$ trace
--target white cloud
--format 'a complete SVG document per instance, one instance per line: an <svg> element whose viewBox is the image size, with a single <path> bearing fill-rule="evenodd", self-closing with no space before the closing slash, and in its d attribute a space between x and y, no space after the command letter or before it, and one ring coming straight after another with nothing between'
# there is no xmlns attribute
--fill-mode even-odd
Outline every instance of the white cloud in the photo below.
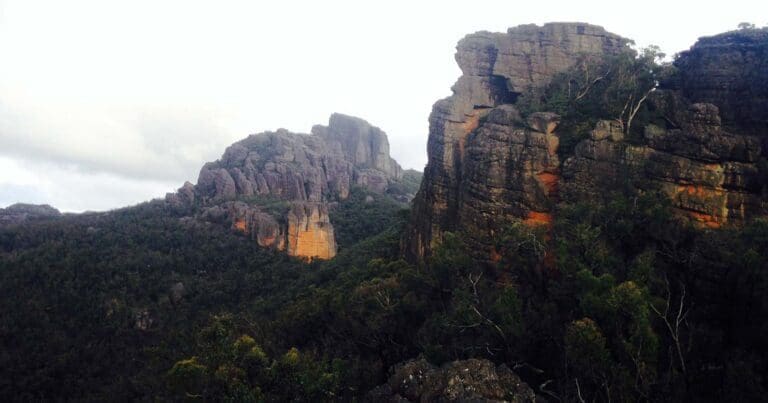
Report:
<svg viewBox="0 0 768 403"><path fill-rule="evenodd" d="M63 211L78 212L89 210L100 211L138 203L162 196L178 187L176 183L151 180L128 178L104 172L89 173L67 165L36 162L32 163L12 158L0 157L0 169L4 174L0 181L0 208L18 202L41 204L53 204L50 200L56 200L54 206Z"/></svg>

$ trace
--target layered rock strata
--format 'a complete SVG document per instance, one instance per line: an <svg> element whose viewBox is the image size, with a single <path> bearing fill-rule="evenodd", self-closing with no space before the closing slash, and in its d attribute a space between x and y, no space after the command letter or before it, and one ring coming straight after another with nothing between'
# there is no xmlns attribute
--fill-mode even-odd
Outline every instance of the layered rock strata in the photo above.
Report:
<svg viewBox="0 0 768 403"><path fill-rule="evenodd" d="M659 189L668 195L675 209L698 224L712 228L717 228L727 223L743 223L746 219L764 214L758 160L761 154L760 139L754 136L736 135L725 131L721 126L718 108L711 104L698 103L691 105L679 128L667 129L654 125L645 126L644 145L632 145L609 133L622 133L614 122L600 121L589 139L578 144L572 157L565 161L563 169L564 179L564 191L571 200L587 199L604 189L622 185L622 182L629 181L640 188L649 187Z"/></svg>
<svg viewBox="0 0 768 403"><path fill-rule="evenodd" d="M593 25L574 23L551 23L543 26L525 25L509 29L506 34L481 32L469 35L458 43L456 60L463 74L452 88L453 95L436 103L430 116L430 129L427 148L428 162L419 194L414 200L413 219L404 240L404 249L408 255L418 257L426 255L441 239L442 233L460 228L461 220L493 220L490 209L508 209L504 205L513 197L519 201L513 208L520 217L531 213L542 213L541 204L525 205L525 199L536 198L527 192L534 183L542 183L545 188L552 188L557 174L553 161L537 160L549 158L538 152L524 152L528 162L517 162L522 150L532 143L544 144L548 154L555 140L551 136L554 128L535 127L528 136L525 126L515 126L515 119L500 116L514 114L509 109L499 112L489 121L484 120L491 110L499 105L512 104L521 93L547 84L555 74L565 71L576 63L579 57L611 55L629 51L626 39ZM482 167L474 165L491 148L506 155L502 158L514 166L508 167L496 157L490 157L484 164L496 164L496 173L483 175ZM541 178L527 178L520 182L525 172L530 173L547 165ZM476 205L481 215L464 211L467 205ZM547 220L546 215L532 214L531 219ZM496 145L486 144L487 134L491 134ZM516 142L519 146L510 148L505 146L506 141ZM490 127L477 130L486 121ZM517 156L507 153L516 147ZM549 135L549 140L534 132ZM492 189L485 190L485 180ZM556 118L549 122L556 126Z"/></svg>
<svg viewBox="0 0 768 403"><path fill-rule="evenodd" d="M560 116L544 111L521 116L515 105L518 93L545 87L557 74L566 71L584 57L603 58L631 51L627 40L588 24L554 23L540 27L528 25L509 29L506 34L474 33L458 42L456 59L463 73L453 88L453 95L436 103L431 114L428 147L429 160L402 245L407 257L418 258L428 255L446 231L461 231L469 236L468 243L493 255L488 240L511 221L532 225L550 225L559 203L593 199L627 183L641 191L652 189L666 192L679 215L702 227L716 228L766 214L764 173L759 170L768 135L764 106L760 106L768 96L765 78L768 36L759 32L747 35L729 34L703 39L677 60L678 74L663 84L646 102L668 122L644 127L642 139L624 139L624 127L616 121L599 121L591 134L566 155L558 151L560 140ZM714 55L718 52L733 56L719 64Z"/></svg>
<svg viewBox="0 0 768 403"><path fill-rule="evenodd" d="M402 178L403 170L389 155L389 144L385 133L361 119L339 114L332 114L328 126L313 126L311 134L292 133L284 129L253 135L228 147L220 160L206 164L202 167L196 186L188 182L175 193L166 196L166 202L178 209L196 205L202 209L201 217L214 221L227 221L234 229L252 237L260 246L282 250L293 256L327 259L337 254L334 232L328 213L330 203L346 199L352 187L358 186L377 193L387 192L391 185ZM264 206L278 206L277 211Z"/></svg>

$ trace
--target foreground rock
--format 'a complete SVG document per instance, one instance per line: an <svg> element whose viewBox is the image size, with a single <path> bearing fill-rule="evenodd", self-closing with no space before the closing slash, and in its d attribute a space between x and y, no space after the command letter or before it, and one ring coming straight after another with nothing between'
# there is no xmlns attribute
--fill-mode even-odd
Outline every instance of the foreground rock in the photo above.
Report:
<svg viewBox="0 0 768 403"><path fill-rule="evenodd" d="M674 62L679 72L662 84L646 102L666 123L645 125L641 139L626 140L622 124L607 120L599 121L590 135L565 154L559 149L561 117L545 110L522 116L516 106L519 94L544 87L559 73L563 73L586 57L602 61L619 54L635 55L625 39L594 26L578 23L553 23L539 27L531 24L508 29L507 34L482 32L466 36L457 46L456 59L463 73L453 88L453 95L436 103L431 114L427 164L421 189L414 200L413 214L401 244L406 255L416 259L429 255L446 231L459 231L470 236L465 242L492 258L494 252L488 243L500 229L513 221L533 225L550 225L560 203L596 199L627 182L641 191L657 188L668 195L677 214L701 227L716 228L726 225L740 225L749 219L766 215L764 157L768 148L768 75L768 30L729 33L701 40Z"/></svg>
<svg viewBox="0 0 768 403"><path fill-rule="evenodd" d="M219 161L206 163L202 168L196 185L187 183L175 193L166 195L166 203L181 211L197 208L200 219L224 223L254 239L260 246L284 251L293 256L327 259L336 255L336 245L333 226L329 217L329 209L332 203L345 200L353 187L360 187L376 193L391 193L394 198L408 197L396 193L397 185L403 178L403 169L389 156L389 144L385 133L361 119L339 114L332 114L328 126L313 126L311 134L297 134L283 129L252 135L228 147Z"/></svg>
<svg viewBox="0 0 768 403"><path fill-rule="evenodd" d="M496 366L488 360L471 359L452 362L438 368L421 359L407 362L396 367L388 382L372 390L366 397L367 402L447 402L451 401L494 402L533 402L537 399L532 389L505 365Z"/></svg>
<svg viewBox="0 0 768 403"><path fill-rule="evenodd" d="M61 216L61 213L56 209L48 205L39 205L20 203L16 203L4 209L0 208L0 226L5 225L13 225L22 223L27 221L52 218Z"/></svg>

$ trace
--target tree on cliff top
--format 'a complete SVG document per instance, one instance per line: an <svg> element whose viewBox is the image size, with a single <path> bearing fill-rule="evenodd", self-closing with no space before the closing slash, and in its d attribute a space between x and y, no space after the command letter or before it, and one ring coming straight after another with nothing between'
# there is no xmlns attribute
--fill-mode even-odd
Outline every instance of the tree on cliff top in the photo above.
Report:
<svg viewBox="0 0 768 403"><path fill-rule="evenodd" d="M662 61L666 56L658 46L651 45L636 52L627 52L614 56L598 58L593 55L584 55L568 70L554 77L550 84L543 88L533 89L528 93L523 95L518 102L518 107L523 114L539 111L552 111L562 116L564 125L571 126L569 132L575 133L577 138L572 140L573 145L592 128L597 120L608 119L615 120L621 123L625 133L630 136L633 125L642 114L647 98L656 89L661 78L669 72L668 65ZM561 139L561 144L568 150L569 139Z"/></svg>

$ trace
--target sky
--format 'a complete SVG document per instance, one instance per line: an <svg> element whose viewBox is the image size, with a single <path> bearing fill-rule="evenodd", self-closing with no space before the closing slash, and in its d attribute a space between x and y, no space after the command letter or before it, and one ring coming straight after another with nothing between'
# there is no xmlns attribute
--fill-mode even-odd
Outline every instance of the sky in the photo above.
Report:
<svg viewBox="0 0 768 403"><path fill-rule="evenodd" d="M618 2L614 1L364 1L318 1L70 0L64 1L0 0L0 208L16 202L47 203L67 212L100 211L131 205L165 195L188 181L195 182L202 163L218 159L228 145L252 133L281 128L307 133L313 124L326 124L333 111L358 116L388 132L393 157L405 167L422 170L426 163L427 119L434 101L450 95L450 88L461 73L454 60L456 42L467 34L481 30L502 32L515 25L556 21L581 21L603 26L609 31L634 39L639 47L655 43L670 55L689 48L697 38L735 29L740 22L768 25L768 1L679 2L669 1Z"/></svg>

